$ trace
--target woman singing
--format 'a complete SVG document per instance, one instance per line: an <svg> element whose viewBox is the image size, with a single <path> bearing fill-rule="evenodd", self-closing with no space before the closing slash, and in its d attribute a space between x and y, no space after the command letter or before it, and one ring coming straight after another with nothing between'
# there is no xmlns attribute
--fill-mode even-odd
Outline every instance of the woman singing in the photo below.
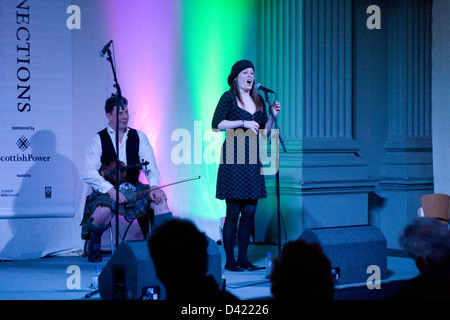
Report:
<svg viewBox="0 0 450 320"><path fill-rule="evenodd" d="M268 135L273 126L273 117L267 115L263 98L256 91L254 77L254 67L251 61L241 60L234 64L228 77L228 83L231 89L225 92L221 97L216 108L212 121L212 128L227 132L225 141L222 148L222 160L218 170L216 198L226 201L226 216L223 231L223 241L226 257L225 269L232 271L242 271L246 269L256 267L247 259L247 250L253 228L256 209L258 199L266 197L265 182L261 171L262 165L259 158L259 147L258 136L261 130L265 129ZM272 107L273 115L277 116L280 111L280 103L276 100ZM238 258L236 262L234 255L234 248L236 233L238 231ZM239 215L239 231L237 228Z"/></svg>

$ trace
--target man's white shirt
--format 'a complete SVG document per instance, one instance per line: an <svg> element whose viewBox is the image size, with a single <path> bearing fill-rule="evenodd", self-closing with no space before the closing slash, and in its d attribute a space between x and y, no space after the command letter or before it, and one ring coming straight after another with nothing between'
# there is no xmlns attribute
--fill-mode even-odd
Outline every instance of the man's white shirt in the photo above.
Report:
<svg viewBox="0 0 450 320"><path fill-rule="evenodd" d="M102 193L106 193L114 186L102 176L100 175L99 170L102 164L101 162L102 148L100 135L96 134L90 141L86 150L84 162L82 169L80 173L82 180L91 186L93 189ZM159 178L159 172L154 155L153 149L145 133L136 129L139 139L139 158L141 162L150 162L147 166L142 169L150 186L158 186ZM126 145L129 129L128 127L119 145L119 159L127 166L126 151ZM116 134L114 130L108 124L107 131L113 143L114 150L116 150L115 136Z"/></svg>

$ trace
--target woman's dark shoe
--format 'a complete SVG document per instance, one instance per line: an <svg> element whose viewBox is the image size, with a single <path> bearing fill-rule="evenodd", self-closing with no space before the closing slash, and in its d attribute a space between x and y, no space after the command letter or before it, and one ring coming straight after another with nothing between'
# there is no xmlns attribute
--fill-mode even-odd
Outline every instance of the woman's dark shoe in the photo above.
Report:
<svg viewBox="0 0 450 320"><path fill-rule="evenodd" d="M225 269L229 271L236 272L240 272L245 271L243 270L245 269L240 266L236 264L227 264L229 263L225 264Z"/></svg>
<svg viewBox="0 0 450 320"><path fill-rule="evenodd" d="M263 267L259 267L254 265L250 262L248 260L245 262L240 263L238 260L238 265L242 267L244 269L250 271L265 269Z"/></svg>

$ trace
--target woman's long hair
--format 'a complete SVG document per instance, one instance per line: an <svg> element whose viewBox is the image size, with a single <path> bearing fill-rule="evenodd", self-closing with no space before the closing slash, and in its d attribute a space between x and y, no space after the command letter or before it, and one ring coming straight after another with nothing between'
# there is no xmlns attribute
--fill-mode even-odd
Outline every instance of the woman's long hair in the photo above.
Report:
<svg viewBox="0 0 450 320"><path fill-rule="evenodd" d="M255 110L260 111L264 110L264 103L258 94L255 85L254 80L250 92L250 96L255 104L257 109ZM230 91L231 89L235 94L239 102L243 105L244 105L238 86L237 81L233 81L230 87Z"/></svg>

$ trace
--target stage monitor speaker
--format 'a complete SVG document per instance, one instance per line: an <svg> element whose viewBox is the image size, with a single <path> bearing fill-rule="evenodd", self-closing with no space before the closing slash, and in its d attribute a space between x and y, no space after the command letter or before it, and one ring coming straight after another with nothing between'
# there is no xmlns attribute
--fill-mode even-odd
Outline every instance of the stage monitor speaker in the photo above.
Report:
<svg viewBox="0 0 450 320"><path fill-rule="evenodd" d="M333 271L338 273L336 278L336 285L367 282L368 278L373 275L376 277L375 272L379 272L380 280L387 279L387 241L379 228L369 225L362 225L358 226L339 227L325 228L317 228L305 229L299 238L309 243L317 243L321 245L325 254L330 260Z"/></svg>
<svg viewBox="0 0 450 320"><path fill-rule="evenodd" d="M148 250L147 241L133 241L131 242L123 241L119 246L99 276L99 292L102 299L107 300L137 300L142 298L143 289L149 287L154 287L159 289L159 299L166 299L166 293L165 288L156 275L156 271ZM207 252L209 256L208 263L208 275L212 275L218 284L221 285L221 255L217 244L207 236L208 242Z"/></svg>

